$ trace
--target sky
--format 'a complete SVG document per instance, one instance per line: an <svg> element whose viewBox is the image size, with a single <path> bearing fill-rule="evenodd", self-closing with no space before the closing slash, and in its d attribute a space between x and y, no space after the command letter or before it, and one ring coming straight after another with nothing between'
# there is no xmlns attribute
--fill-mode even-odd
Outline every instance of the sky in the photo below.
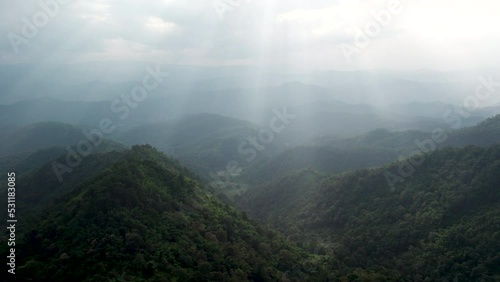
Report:
<svg viewBox="0 0 500 282"><path fill-rule="evenodd" d="M1 0L0 5L0 35L0 64L37 63L66 63L124 61L142 61L205 66L250 65L265 68L280 68L300 71L377 69L408 70L421 69L454 70L496 67L500 64L500 2L492 0L341 0L337 1L315 0L135 0L47 0L35 1Z"/></svg>

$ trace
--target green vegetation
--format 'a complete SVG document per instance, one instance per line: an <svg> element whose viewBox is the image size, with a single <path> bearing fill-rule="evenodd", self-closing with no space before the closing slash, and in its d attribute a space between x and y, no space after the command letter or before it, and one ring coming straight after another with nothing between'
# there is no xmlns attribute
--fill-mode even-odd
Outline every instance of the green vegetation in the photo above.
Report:
<svg viewBox="0 0 500 282"><path fill-rule="evenodd" d="M140 126L126 132L117 134L113 137L126 145L143 144L149 144L178 159L204 178L209 179L208 173L226 169L228 161L234 160L239 162L241 166L248 166L247 155L241 155L238 151L238 146L249 137L254 137L258 135L259 129L257 125L244 121L212 114L204 114L183 118L170 122ZM277 137L272 144L266 145L266 155L273 154L283 146L282 142ZM257 159L262 158L265 154L258 154Z"/></svg>
<svg viewBox="0 0 500 282"><path fill-rule="evenodd" d="M471 145L484 146L488 146L500 143L500 115L497 116L488 119L473 127L470 127L455 131L449 138L446 144L453 146L464 146Z"/></svg>
<svg viewBox="0 0 500 282"><path fill-rule="evenodd" d="M299 172L249 192L240 198L240 205L251 214L300 241L318 237L325 241L326 252L333 260L330 278L348 281L388 281L396 276L399 281L496 281L500 278L500 204L500 192L497 187L500 182L500 145L487 149L472 147L461 149L447 148L425 156L425 162L393 192L384 177L385 170L397 170L399 163L375 170L362 170L326 177L310 171Z"/></svg>
<svg viewBox="0 0 500 282"><path fill-rule="evenodd" d="M14 171L19 175L32 170L38 169L47 162L54 160L67 153L66 146L71 146L76 152L76 145L80 142L88 140L86 136L82 132L83 129L75 126L56 122L43 122L25 126L7 126L0 128L2 134L0 137L0 171ZM104 139L97 147L93 147L92 153L98 153L109 152L115 150L123 150L125 146L114 141ZM4 180L6 176L2 173L0 180Z"/></svg>
<svg viewBox="0 0 500 282"><path fill-rule="evenodd" d="M0 138L0 156L24 153L25 152L31 152L36 150L53 146L61 146L77 144L79 141L86 140L82 132L78 127L66 124L54 122L43 122L25 126L5 126L1 128L2 134Z"/></svg>
<svg viewBox="0 0 500 282"><path fill-rule="evenodd" d="M15 171L19 174L22 174L32 170L40 168L41 166L50 161L58 159L61 163L65 163L62 157L60 156L68 154L67 150L61 146L50 146L50 147L34 150L36 151L23 152L5 156L0 156L0 171ZM124 150L126 147L119 143L108 140L104 140L99 146L95 147L92 153L103 153L117 150L118 151ZM72 144L66 144L70 146L75 152L77 147ZM5 175L1 175L0 179L4 179Z"/></svg>
<svg viewBox="0 0 500 282"><path fill-rule="evenodd" d="M350 170L378 166L388 163L397 158L397 154L394 150L373 148L345 149L340 149L329 146L302 146L287 150L273 158L268 158L249 167L244 172L241 179L249 183L262 183L277 179L295 170L308 169L314 169L323 173L338 173Z"/></svg>
<svg viewBox="0 0 500 282"><path fill-rule="evenodd" d="M369 168L383 165L396 160L401 157L406 157L416 152L421 152L430 148L421 148L416 144L433 139L433 133L415 130L405 131L392 131L385 129L377 129L353 138L341 139L321 138L313 145L294 147L276 155L271 154L262 160L247 168L238 180L253 184L271 181L297 170L306 169L313 169L323 173L340 173L355 169ZM443 148L447 146L460 147L472 145L485 147L500 143L500 114L474 126L452 131L447 131L441 143L434 140L432 141L436 148Z"/></svg>
<svg viewBox="0 0 500 282"><path fill-rule="evenodd" d="M249 220L242 214L213 196L202 188L191 172L149 146L135 146L129 151L92 156L106 163L110 158L119 160L96 176L75 187L71 192L47 205L44 209L20 235L17 276L27 280L46 281L256 281L298 281L303 272L301 265L310 258L306 253L288 243L279 234ZM90 162L81 166L85 169L96 163ZM2 239L2 248L7 245Z"/></svg>
<svg viewBox="0 0 500 282"><path fill-rule="evenodd" d="M8 127L5 132L19 143L5 137L0 140L6 147L0 161L0 169L15 170L17 189L16 201L17 217L24 224L17 226L17 279L24 281L352 281L500 281L500 192L500 145L496 145L500 139L500 116L489 119L476 126L449 132L446 141L439 145L437 151L423 155L423 162L393 187L388 184L385 173L399 171L406 161L386 164L415 149L415 141L431 137L431 133L419 131L393 131L378 129L351 139L319 140L311 145L289 148L280 135L255 161L243 166L243 173L235 178L224 194L216 196L214 188L206 185L203 178L208 172L223 169L229 160L241 160L236 148L241 141L258 133L258 128L249 123L216 115L201 115L166 123L141 126L127 132L119 132L114 136L127 144L152 143L187 164L194 172L148 145L134 146L130 150L118 143L106 140L59 183L52 167L53 160L65 164L66 146L82 140L81 130L76 127L55 123L46 123L23 127ZM6 236L0 237L0 255L7 252ZM5 194L5 181L1 181L0 192ZM29 139L41 137L33 143Z"/></svg>

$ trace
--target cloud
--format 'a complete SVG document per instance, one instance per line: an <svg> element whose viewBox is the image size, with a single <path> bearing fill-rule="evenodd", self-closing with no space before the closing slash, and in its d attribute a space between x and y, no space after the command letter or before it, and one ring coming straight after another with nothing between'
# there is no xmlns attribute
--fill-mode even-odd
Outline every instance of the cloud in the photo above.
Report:
<svg viewBox="0 0 500 282"><path fill-rule="evenodd" d="M146 28L149 28L157 32L159 32L163 34L168 33L175 31L176 27L175 23L165 21L160 18L156 17L148 17L145 23Z"/></svg>
<svg viewBox="0 0 500 282"><path fill-rule="evenodd" d="M497 30L500 20L496 14L500 7L496 1L480 0L472 2L463 0L417 1L399 0L404 8L402 12L392 16L390 24L382 29L379 35L371 38L370 43L348 63L339 47L344 43L353 44L356 40L353 28L365 29L368 24L374 21L374 15L386 9L391 1L339 0L242 1L226 12L222 21L214 9L212 0L202 1L160 0L153 1L111 0L74 0L61 7L59 11L34 37L19 45L19 54L15 53L7 34L14 33L22 36L23 18L32 21L35 14L43 10L38 1L25 1L5 0L0 3L1 26L0 63L54 61L75 62L89 60L141 60L196 64L222 65L239 63L317 69L395 68L399 69L452 67L460 68L494 65L498 64L500 42ZM42 0L46 3L57 0Z"/></svg>

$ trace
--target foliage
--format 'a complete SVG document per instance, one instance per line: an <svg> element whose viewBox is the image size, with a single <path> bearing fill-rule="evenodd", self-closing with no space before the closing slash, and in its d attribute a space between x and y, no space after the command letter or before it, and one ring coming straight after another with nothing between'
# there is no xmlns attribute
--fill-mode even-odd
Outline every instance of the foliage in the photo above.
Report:
<svg viewBox="0 0 500 282"><path fill-rule="evenodd" d="M355 169L379 166L396 159L397 153L392 150L386 149L370 148L344 149L336 148L329 146L301 146L287 150L275 157L266 159L246 169L242 175L241 179L249 183L259 183L268 182L279 178L295 170L308 169L313 169L323 173L339 173Z"/></svg>
<svg viewBox="0 0 500 282"><path fill-rule="evenodd" d="M331 268L336 267L329 277L349 281L388 281L389 277L396 277L402 281L497 281L500 277L500 245L499 241L500 203L500 145L489 148L467 147L463 149L446 148L424 156L425 162L416 168L415 172L392 190L385 180L385 171L397 171L400 162L374 170L359 170L329 177L315 176L314 172L306 171L292 174L279 180L246 193L240 199L240 203L251 215L264 221L303 242L306 238L317 237L330 242L326 252L335 260ZM366 272L360 273L359 268L373 273L373 280L363 278Z"/></svg>
<svg viewBox="0 0 500 282"><path fill-rule="evenodd" d="M309 257L306 253L288 243L279 234L251 221L247 217L204 190L189 170L149 146L134 146L131 150L94 156L104 162L111 158L119 160L97 175L88 180L57 200L47 204L43 210L19 236L17 276L23 279L41 281L291 281L299 281L299 274L304 273L301 266ZM93 166L93 161L81 166ZM6 246L3 239L1 245Z"/></svg>

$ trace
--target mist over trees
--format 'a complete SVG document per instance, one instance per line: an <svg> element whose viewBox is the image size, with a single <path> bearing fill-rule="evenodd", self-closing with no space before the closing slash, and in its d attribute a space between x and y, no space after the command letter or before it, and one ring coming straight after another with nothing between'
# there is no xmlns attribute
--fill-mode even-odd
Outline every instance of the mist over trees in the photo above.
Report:
<svg viewBox="0 0 500 282"><path fill-rule="evenodd" d="M0 1L0 100L0 201L1 211L0 256L4 265L0 281L204 281L363 282L500 281L500 75L499 4L491 0L461 1L309 0L267 1L136 1L30 0L26 1Z"/></svg>

